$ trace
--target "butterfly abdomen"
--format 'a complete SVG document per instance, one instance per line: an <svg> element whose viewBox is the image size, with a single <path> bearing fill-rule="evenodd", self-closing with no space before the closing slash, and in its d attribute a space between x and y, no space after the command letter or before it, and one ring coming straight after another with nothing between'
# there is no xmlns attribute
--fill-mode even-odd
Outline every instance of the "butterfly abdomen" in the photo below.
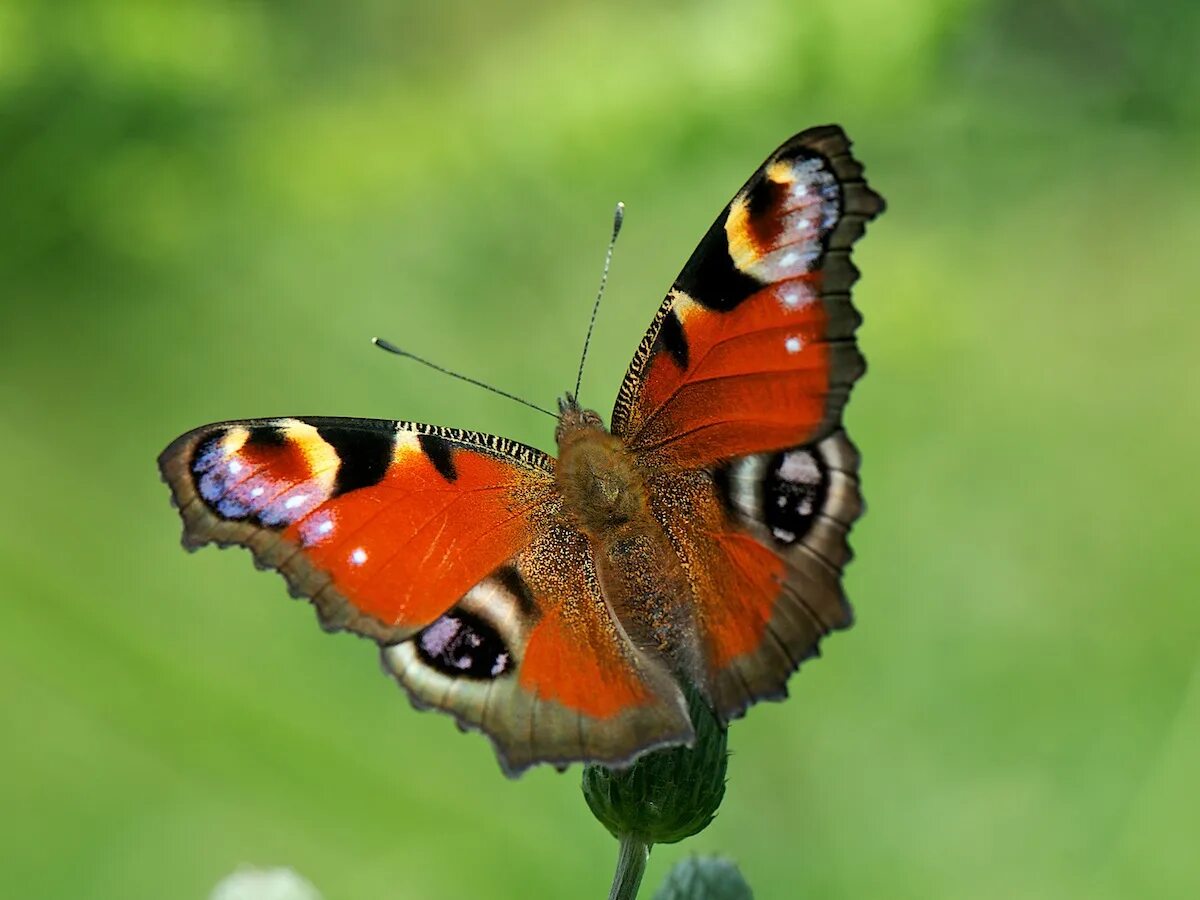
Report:
<svg viewBox="0 0 1200 900"><path fill-rule="evenodd" d="M646 482L638 462L621 439L607 432L601 425L560 429L559 458L555 476L566 507L589 539L598 577L604 596L628 636L639 648L667 657L675 670L694 678L700 671L694 621L686 605L688 593L687 577L665 531L652 512Z"/></svg>

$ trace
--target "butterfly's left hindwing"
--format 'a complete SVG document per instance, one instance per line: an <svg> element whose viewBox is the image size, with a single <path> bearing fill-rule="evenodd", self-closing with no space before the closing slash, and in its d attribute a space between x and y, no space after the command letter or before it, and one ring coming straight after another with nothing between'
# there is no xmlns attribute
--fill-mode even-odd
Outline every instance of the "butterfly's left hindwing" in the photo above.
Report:
<svg viewBox="0 0 1200 900"><path fill-rule="evenodd" d="M553 524L508 563L475 586L449 611L410 640L383 648L384 665L408 690L418 705L433 705L454 714L462 726L483 730L492 738L503 769L512 776L538 761L562 765L579 760L618 766L655 747L691 742L695 738L682 694L662 659L634 646L604 600L586 539L574 530Z"/></svg>

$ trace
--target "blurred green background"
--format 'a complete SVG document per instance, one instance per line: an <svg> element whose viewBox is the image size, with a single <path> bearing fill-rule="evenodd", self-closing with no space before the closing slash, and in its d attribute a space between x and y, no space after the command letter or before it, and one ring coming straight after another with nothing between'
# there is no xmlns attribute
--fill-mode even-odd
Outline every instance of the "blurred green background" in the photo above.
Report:
<svg viewBox="0 0 1200 900"><path fill-rule="evenodd" d="M0 593L0 867L12 897L199 898L240 863L293 865L332 898L603 897L617 848L581 802L578 769L504 780L485 739L460 735L445 716L414 712L363 641L321 634L310 612L240 552L186 554L153 459L174 435L208 420L265 415L324 414L409 418L494 431L552 450L552 425L538 414L371 349L374 333L546 405L571 384L615 200L629 209L582 396L604 412L659 299L715 213L774 145L809 124L843 123L890 207L859 246L861 342L871 367L847 414L863 453L870 512L856 530L848 585L860 619L794 681L791 701L757 707L732 729L729 792L718 820L695 840L654 850L643 896L690 850L733 855L761 898L1177 898L1200 895L1200 615L1195 541L1200 425L1196 340L1200 332L1200 7L1190 2L931 0L562 3L77 2L0 5Z"/></svg>

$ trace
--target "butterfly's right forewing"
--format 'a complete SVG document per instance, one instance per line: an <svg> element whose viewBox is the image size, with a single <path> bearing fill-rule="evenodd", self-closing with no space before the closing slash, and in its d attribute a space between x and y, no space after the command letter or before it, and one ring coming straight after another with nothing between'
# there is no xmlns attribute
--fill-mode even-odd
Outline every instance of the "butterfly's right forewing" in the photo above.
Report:
<svg viewBox="0 0 1200 900"><path fill-rule="evenodd" d="M838 426L851 387L864 369L853 335L859 321L849 293L858 276L850 251L868 221L883 211L883 199L868 186L845 134L837 126L822 126L795 135L768 158L718 216L675 281L636 354L620 390L613 413L612 428L647 465L658 468L695 469L723 459L814 442Z"/></svg>

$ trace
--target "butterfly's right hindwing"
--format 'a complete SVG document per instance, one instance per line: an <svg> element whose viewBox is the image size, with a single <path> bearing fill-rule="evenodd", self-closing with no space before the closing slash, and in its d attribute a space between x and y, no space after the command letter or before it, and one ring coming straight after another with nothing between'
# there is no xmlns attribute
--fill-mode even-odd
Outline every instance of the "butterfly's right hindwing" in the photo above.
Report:
<svg viewBox="0 0 1200 900"><path fill-rule="evenodd" d="M817 654L820 640L831 631L848 627L853 617L841 585L842 570L852 556L846 537L863 508L858 478L859 455L843 431L838 431L815 444L737 458L711 469L661 478L653 484L652 504L689 575L697 617L703 637L705 664L702 678L714 707L725 721L740 715L755 701L785 697L787 680L805 659Z"/></svg>

